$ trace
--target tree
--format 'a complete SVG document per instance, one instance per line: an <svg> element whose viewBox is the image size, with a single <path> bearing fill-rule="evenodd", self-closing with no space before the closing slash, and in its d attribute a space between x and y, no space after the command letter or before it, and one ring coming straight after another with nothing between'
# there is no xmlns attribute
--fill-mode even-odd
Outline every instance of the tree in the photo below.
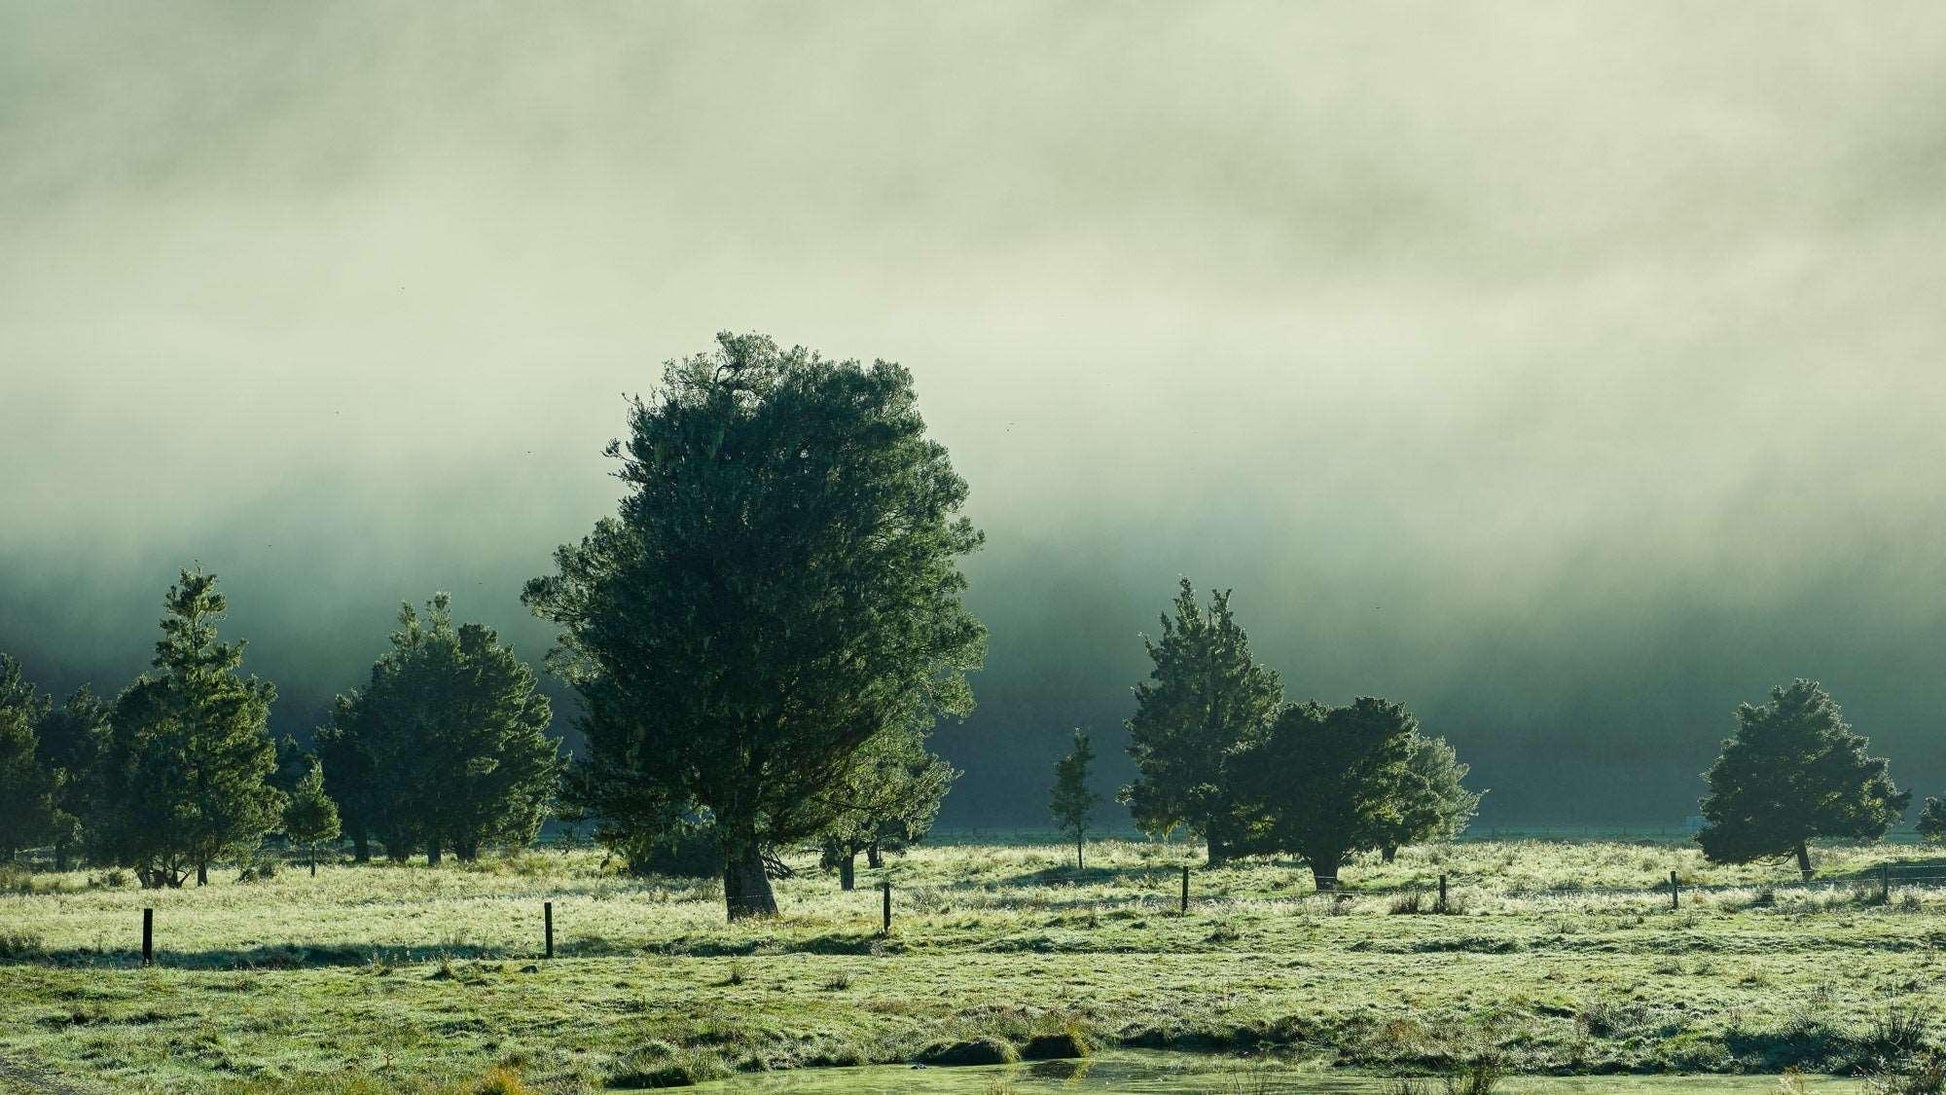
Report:
<svg viewBox="0 0 1946 1095"><path fill-rule="evenodd" d="M1431 738L1415 733L1409 743L1407 762L1401 770L1398 783L1392 793L1396 801L1396 818L1382 828L1379 847L1385 863L1393 861L1400 846L1453 840L1474 817L1483 794L1467 790L1462 784L1471 767L1458 761L1454 749L1442 738Z"/></svg>
<svg viewBox="0 0 1946 1095"><path fill-rule="evenodd" d="M960 602L966 583L956 563L983 539L960 511L968 492L941 445L927 439L909 371L893 363L830 362L800 347L783 352L768 337L725 335L716 352L670 362L653 401L632 400L629 439L609 444L628 492L617 514L556 552L557 573L528 583L525 602L563 628L554 664L581 694L587 753L575 785L611 834L650 831L691 810L708 811L721 844L727 914L732 918L775 913L765 850L821 834L839 809L823 792L843 781L858 750L882 731L972 709L965 674L982 661L985 630Z"/></svg>
<svg viewBox="0 0 1946 1095"><path fill-rule="evenodd" d="M1165 834L1181 826L1207 841L1209 861L1214 866L1228 859L1242 834L1227 761L1233 751L1262 741L1281 704L1281 687L1276 672L1253 661L1246 634L1232 616L1229 591L1213 592L1208 610L1199 605L1190 579L1182 578L1173 617L1162 616L1160 639L1143 639L1154 665L1148 681L1136 686L1137 713L1127 722L1138 779L1120 790L1138 826L1151 835Z"/></svg>
<svg viewBox="0 0 1946 1095"><path fill-rule="evenodd" d="M1912 794L1895 789L1885 759L1867 755L1867 739L1853 732L1835 701L1815 682L1798 678L1791 685L1772 688L1770 702L1762 705L1741 704L1736 708L1737 729L1705 776L1708 790L1700 802L1705 824L1696 837L1708 860L1738 863L1793 854L1805 879L1813 872L1806 842L1819 836L1875 840L1904 815Z"/></svg>
<svg viewBox="0 0 1946 1095"><path fill-rule="evenodd" d="M534 837L552 801L561 771L558 740L547 736L552 710L534 675L491 630L473 622L454 627L448 594L433 596L424 620L408 605L402 605L389 651L374 664L366 688L338 697L331 725L319 731L318 748L328 790L336 801L360 859L368 858L370 836L377 834L394 860L401 860L421 846L434 864L450 846L462 860L474 860L483 844L526 844Z"/></svg>
<svg viewBox="0 0 1946 1095"><path fill-rule="evenodd" d="M928 834L945 795L960 773L926 748L924 725L891 728L876 735L858 750L844 779L826 794L838 809L822 838L822 866L839 870L841 890L854 889L856 856L864 851L871 867L883 867L883 853L902 851Z"/></svg>
<svg viewBox="0 0 1946 1095"><path fill-rule="evenodd" d="M1050 808L1063 832L1071 833L1076 841L1077 871L1084 869L1083 851L1085 836L1094 810L1102 798L1088 787L1091 764L1095 755L1088 735L1078 727L1073 733L1073 744L1069 753L1057 762Z"/></svg>
<svg viewBox="0 0 1946 1095"><path fill-rule="evenodd" d="M1930 796L1925 799L1917 824L1917 830L1921 837L1932 844L1946 842L1946 802L1935 796Z"/></svg>
<svg viewBox="0 0 1946 1095"><path fill-rule="evenodd" d="M112 706L84 687L74 692L62 706L47 711L39 726L40 749L44 764L57 775L59 784L55 797L56 812L53 842L56 870L67 870L72 852L83 843L82 818L89 814L96 764L108 735Z"/></svg>
<svg viewBox="0 0 1946 1095"><path fill-rule="evenodd" d="M276 750L266 726L275 691L268 681L238 676L245 644L218 642L216 626L228 608L212 574L183 570L164 602L167 610L151 673L139 678L115 701L86 829L92 856L99 860L133 867L144 888L180 887L192 867L202 885L212 862L233 854L249 854L281 821L285 796L269 783L276 766Z"/></svg>
<svg viewBox="0 0 1946 1095"><path fill-rule="evenodd" d="M50 842L56 837L58 776L42 760L37 729L50 708L48 702L22 675L19 663L11 656L0 654L0 859L9 859L21 850Z"/></svg>
<svg viewBox="0 0 1946 1095"><path fill-rule="evenodd" d="M1265 739L1238 751L1235 767L1239 792L1253 821L1253 847L1295 853L1310 865L1318 891L1338 888L1341 865L1352 852L1375 848L1399 822L1399 803L1394 793L1409 760L1418 722L1401 704L1363 696L1347 707L1327 708L1312 703L1285 707Z"/></svg>
<svg viewBox="0 0 1946 1095"><path fill-rule="evenodd" d="M336 805L326 792L323 768L316 760L312 760L306 772L294 786L284 813L283 826L285 834L292 844L308 851L310 874L316 877L318 845L336 840L340 832L340 821Z"/></svg>

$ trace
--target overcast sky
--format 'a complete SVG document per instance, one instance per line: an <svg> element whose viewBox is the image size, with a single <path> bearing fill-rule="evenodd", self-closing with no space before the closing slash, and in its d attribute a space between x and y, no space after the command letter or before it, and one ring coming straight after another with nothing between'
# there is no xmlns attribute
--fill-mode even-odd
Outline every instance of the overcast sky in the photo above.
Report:
<svg viewBox="0 0 1946 1095"><path fill-rule="evenodd" d="M1401 698L1472 757L1493 818L1509 823L1682 819L1733 705L1795 675L1819 677L1921 794L1946 792L1946 514L1946 12L1937 5L722 5L85 5L0 2L0 643L52 687L117 688L148 660L162 589L192 559L222 576L254 667L284 686L279 728L303 732L381 649L395 603L451 588L461 616L496 624L536 661L550 636L517 605L518 585L615 502L601 448L667 358L706 349L723 328L912 368L928 420L966 478L989 547L968 566L993 645L976 717L940 739L965 769L954 818L1039 818L1047 767L1076 722L1113 741L1144 663L1139 640L1181 575L1235 589L1239 614L1295 699Z"/></svg>

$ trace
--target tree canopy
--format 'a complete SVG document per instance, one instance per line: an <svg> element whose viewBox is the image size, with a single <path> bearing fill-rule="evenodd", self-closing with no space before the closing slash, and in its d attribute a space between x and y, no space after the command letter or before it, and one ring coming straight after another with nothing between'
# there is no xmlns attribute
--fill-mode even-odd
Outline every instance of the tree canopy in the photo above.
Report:
<svg viewBox="0 0 1946 1095"><path fill-rule="evenodd" d="M168 595L152 672L139 678L117 698L99 761L85 831L92 858L133 867L144 887L180 886L192 867L204 882L209 864L228 855L253 853L264 835L279 826L285 796L268 782L276 768L275 747L266 727L275 689L268 681L239 675L245 644L218 642L217 627L228 607L213 574L184 570Z"/></svg>
<svg viewBox="0 0 1946 1095"><path fill-rule="evenodd" d="M1277 673L1253 660L1246 634L1232 616L1229 591L1213 592L1207 610L1199 604L1191 580L1181 578L1172 616L1162 615L1160 637L1143 639L1153 665L1149 680L1136 686L1137 713L1127 722L1138 778L1119 792L1140 829L1155 836L1183 826L1208 842L1210 862L1219 864L1232 853L1243 834L1228 765L1232 752L1262 741L1280 710L1282 692Z"/></svg>
<svg viewBox="0 0 1946 1095"><path fill-rule="evenodd" d="M924 726L889 727L859 749L841 782L824 792L837 810L822 835L824 864L839 870L841 889L853 889L856 856L863 851L872 867L882 866L882 854L901 852L927 835L945 796L960 773L927 749Z"/></svg>
<svg viewBox="0 0 1946 1095"><path fill-rule="evenodd" d="M1078 727L1074 732L1070 751L1057 762L1049 807L1062 832L1073 835L1076 845L1078 871L1085 867L1083 850L1086 832L1091 824L1093 812L1102 798L1088 786L1091 766L1095 756L1089 736Z"/></svg>
<svg viewBox="0 0 1946 1095"><path fill-rule="evenodd" d="M38 730L49 709L49 702L23 677L18 660L0 653L0 858L8 858L20 850L55 840L59 813L56 797L61 782L59 773L44 762Z"/></svg>
<svg viewBox="0 0 1946 1095"><path fill-rule="evenodd" d="M1448 841L1459 835L1475 815L1483 793L1470 791L1462 784L1471 767L1459 761L1455 751L1442 737L1427 737L1415 731L1409 743L1406 764L1398 770L1398 783L1391 792L1396 811L1379 829L1379 848L1389 863L1399 847L1432 842Z"/></svg>
<svg viewBox="0 0 1946 1095"><path fill-rule="evenodd" d="M1801 679L1772 689L1768 704L1740 704L1735 711L1737 728L1706 775L1707 791L1700 802L1705 825L1696 838L1708 859L1720 862L1743 862L1794 854L1806 878L1812 871L1807 842L1820 836L1875 840L1904 815L1912 796L1893 785L1887 760L1867 754L1868 741L1844 722L1839 706L1817 682Z"/></svg>
<svg viewBox="0 0 1946 1095"><path fill-rule="evenodd" d="M362 858L374 834L396 860L421 847L435 863L447 847L469 861L488 843L525 844L533 839L553 800L561 768L558 740L547 736L552 710L532 671L487 628L475 622L454 626L449 595L435 594L423 621L409 604L402 605L390 649L374 664L365 688L338 697L331 724L320 731L316 748L330 789Z"/></svg>
<svg viewBox="0 0 1946 1095"><path fill-rule="evenodd" d="M985 631L961 602L960 557L978 548L982 535L959 512L968 492L941 445L927 438L909 371L895 364L829 361L801 347L782 351L768 337L722 334L715 352L670 362L654 398L632 400L629 437L608 447L627 490L618 514L556 552L557 573L529 582L525 602L562 628L555 664L581 694L587 754L574 785L611 834L652 830L699 808L712 816L723 851L726 908L731 918L776 911L765 866L765 848L814 836L831 824L836 808L822 792L843 782L855 753L884 730L972 709L965 674L981 662Z"/></svg>

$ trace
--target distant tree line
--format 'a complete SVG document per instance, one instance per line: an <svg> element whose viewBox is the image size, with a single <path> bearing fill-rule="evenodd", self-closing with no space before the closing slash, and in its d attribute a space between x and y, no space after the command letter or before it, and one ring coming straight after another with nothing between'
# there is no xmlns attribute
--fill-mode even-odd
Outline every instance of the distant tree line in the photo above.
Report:
<svg viewBox="0 0 1946 1095"><path fill-rule="evenodd" d="M63 870L76 858L132 868L145 887L176 887L224 862L248 863L275 834L309 858L347 838L355 858L477 858L485 848L527 844L550 814L593 823L598 839L631 871L688 861L720 875L729 918L775 913L771 879L787 872L784 851L811 847L849 889L861 854L870 866L925 837L957 773L926 744L935 722L973 709L967 675L983 661L985 629L964 605L961 562L983 539L962 512L969 490L921 418L910 372L890 362L835 361L755 335L724 334L713 352L669 362L654 397L630 402L627 437L608 446L626 490L616 513L556 551L554 572L526 584L524 603L560 628L548 666L576 690L585 751L565 761L535 674L483 624L455 624L449 597L434 595L423 616L408 605L363 686L343 693L308 750L268 733L274 686L243 671L244 645L217 637L227 606L212 574L186 569L169 592L151 669L108 701L82 689L57 706L0 655L0 856L46 846ZM1308 864L1319 889L1334 888L1351 857L1456 837L1481 802L1454 750L1397 701L1363 696L1344 706L1286 701L1278 673L1256 661L1224 591L1202 603L1186 578L1157 635L1144 639L1153 666L1126 727L1137 776L1118 796L1146 833L1186 832L1206 842L1211 865L1244 855L1289 854ZM1910 803L1820 686L1802 679L1736 711L1737 728L1706 777L1701 845L1713 860L1793 857L1808 875L1811 840L1879 837ZM1100 798L1089 786L1094 743L1080 730L1056 769L1049 807L1082 864ZM1920 829L1946 840L1946 804L1928 798Z"/></svg>
<svg viewBox="0 0 1946 1095"><path fill-rule="evenodd" d="M211 868L221 862L250 863L267 837L280 833L315 865L318 851L348 829L362 859L370 832L380 832L387 854L398 860L423 847L435 862L443 845L470 859L487 843L521 844L530 840L553 802L561 766L557 740L545 735L550 713L533 674L479 624L452 626L445 595L434 597L430 627L405 608L393 649L374 667L371 685L339 698L335 721L319 733L314 754L271 739L267 719L276 694L271 682L242 674L244 643L220 641L217 628L229 607L213 574L185 569L168 592L152 668L106 703L82 689L57 708L24 679L18 662L0 654L0 855L51 845L57 869L66 869L77 852L92 863L130 868L145 888L207 883Z"/></svg>

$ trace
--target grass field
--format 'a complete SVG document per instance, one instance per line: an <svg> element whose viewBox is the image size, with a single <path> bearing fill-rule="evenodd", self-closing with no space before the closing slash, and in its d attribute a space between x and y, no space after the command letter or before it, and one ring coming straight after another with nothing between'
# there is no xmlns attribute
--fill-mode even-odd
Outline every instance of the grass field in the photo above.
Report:
<svg viewBox="0 0 1946 1095"><path fill-rule="evenodd" d="M726 925L716 883L618 877L592 852L528 852L471 866L286 869L273 880L147 893L84 873L17 877L0 901L0 1091L578 1091L704 1079L732 1072L910 1060L946 1043L982 1041L1005 1055L1037 1035L1065 1034L1097 1045L1290 1054L1325 1066L1427 1075L1482 1061L1514 1073L1874 1071L1911 1058L1929 1044L1946 990L1946 891L1898 886L1882 901L1875 868L1926 854L1896 845L1819 849L1821 873L1854 882L1799 891L1783 865L1713 868L1680 844L1474 842L1404 851L1394 865L1361 860L1345 871L1348 895L1316 895L1297 864L1257 862L1195 873L1190 914L1177 913L1178 865L1197 859L1182 845L1114 841L1090 846L1090 869L1076 876L1067 849L1051 844L941 844L893 861L895 926L881 938L874 871L850 894L811 868L779 885L781 918ZM157 968L137 967L143 906L156 908ZM554 902L558 957L541 961L543 900ZM1431 916L1428 890L1441 872L1451 876L1453 909ZM1680 874L1683 906L1671 911L1666 877Z"/></svg>

